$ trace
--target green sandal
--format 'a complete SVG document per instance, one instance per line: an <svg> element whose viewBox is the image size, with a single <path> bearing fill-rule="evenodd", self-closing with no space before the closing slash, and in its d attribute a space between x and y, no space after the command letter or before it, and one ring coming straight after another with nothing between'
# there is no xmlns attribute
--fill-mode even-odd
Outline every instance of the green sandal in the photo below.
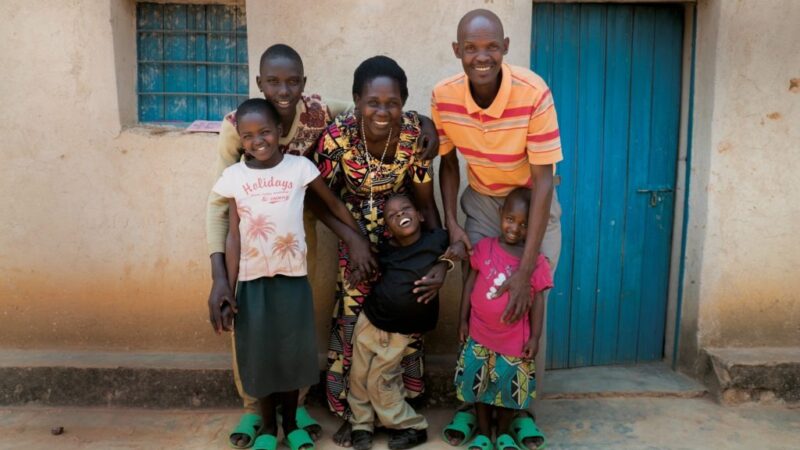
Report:
<svg viewBox="0 0 800 450"><path fill-rule="evenodd" d="M528 448L524 443L524 439L539 438L543 441L536 449L540 450L545 448L547 444L546 438L531 417L526 416L524 417L519 417L512 422L511 429L511 434L521 448Z"/></svg>
<svg viewBox="0 0 800 450"><path fill-rule="evenodd" d="M286 437L286 444L293 450L301 450L304 446L308 450L312 450L316 448L314 442L309 435L307 431L301 428L299 428L289 433Z"/></svg>
<svg viewBox="0 0 800 450"><path fill-rule="evenodd" d="M320 424L310 416L305 406L299 406L296 411L296 422L298 427L307 431L310 437L314 440L319 439L322 429Z"/></svg>
<svg viewBox="0 0 800 450"><path fill-rule="evenodd" d="M475 448L482 450L493 450L495 449L491 441L487 436L479 434L471 441L467 445L467 450Z"/></svg>
<svg viewBox="0 0 800 450"><path fill-rule="evenodd" d="M470 440L475 432L477 425L477 419L474 414L464 411L459 411L454 416L452 420L442 431L442 437L444 441L450 444L447 434L448 431L460 433L464 436L460 443L456 445L459 446Z"/></svg>
<svg viewBox="0 0 800 450"><path fill-rule="evenodd" d="M250 413L245 413L241 418L238 425L236 427L229 435L229 446L236 449L244 449L252 447L262 426L262 420L260 414ZM247 444L241 446L234 444L240 439L234 439L235 435L243 435L249 437Z"/></svg>
<svg viewBox="0 0 800 450"><path fill-rule="evenodd" d="M255 441L253 448L253 450L276 450L278 445L277 437L270 435L265 434L259 436Z"/></svg>
<svg viewBox="0 0 800 450"><path fill-rule="evenodd" d="M511 436L507 434L503 434L498 436L495 445L497 450L510 450L508 449L517 450L522 450Z"/></svg>

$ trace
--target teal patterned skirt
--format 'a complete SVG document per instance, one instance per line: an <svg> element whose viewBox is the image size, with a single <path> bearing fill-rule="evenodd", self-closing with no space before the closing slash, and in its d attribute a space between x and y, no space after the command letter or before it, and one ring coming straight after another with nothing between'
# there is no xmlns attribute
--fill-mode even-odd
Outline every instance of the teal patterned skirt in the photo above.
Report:
<svg viewBox="0 0 800 450"><path fill-rule="evenodd" d="M458 400L467 403L482 403L500 407L519 410L527 409L531 401L536 395L535 365L533 360L504 355L491 350L469 337L463 347L458 360L455 378L455 384Z"/></svg>

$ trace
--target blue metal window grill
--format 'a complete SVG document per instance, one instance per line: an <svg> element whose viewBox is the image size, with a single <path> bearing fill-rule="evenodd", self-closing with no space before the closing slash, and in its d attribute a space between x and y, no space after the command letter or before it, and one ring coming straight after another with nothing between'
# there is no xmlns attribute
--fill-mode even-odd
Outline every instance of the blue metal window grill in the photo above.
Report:
<svg viewBox="0 0 800 450"><path fill-rule="evenodd" d="M244 5L218 5L137 3L138 116L140 122L190 122L196 120L219 120L248 97L247 35Z"/></svg>

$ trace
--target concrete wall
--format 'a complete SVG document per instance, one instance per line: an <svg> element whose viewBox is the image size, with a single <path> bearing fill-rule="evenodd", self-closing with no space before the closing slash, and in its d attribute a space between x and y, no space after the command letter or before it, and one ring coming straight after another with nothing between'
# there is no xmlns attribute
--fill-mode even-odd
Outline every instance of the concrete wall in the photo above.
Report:
<svg viewBox="0 0 800 450"><path fill-rule="evenodd" d="M134 1L128 0L54 2L13 0L0 2L0 67L2 108L0 112L0 176L1 198L0 249L0 347L208 351L227 350L230 341L213 335L207 321L208 264L204 235L204 211L214 157L215 135L190 135L177 131L136 126ZM309 91L340 99L349 99L353 70L362 59L382 52L396 58L409 74L411 96L408 107L426 112L433 83L461 69L450 48L458 18L471 8L488 7L501 15L512 43L508 61L524 66L528 64L531 6L527 1L401 2L342 1L334 8L319 1L248 2L249 61L256 62L264 48L279 41L295 46L304 57ZM320 260L330 262L314 282L320 345L324 344L333 297L335 252L331 244L320 250ZM431 353L453 353L458 292L454 274L443 293L442 324L428 341ZM319 241L334 242L325 230ZM251 63L252 81L258 68ZM251 81L252 95L259 94Z"/></svg>
<svg viewBox="0 0 800 450"><path fill-rule="evenodd" d="M698 346L796 346L800 340L800 278L797 271L800 266L800 204L795 193L800 187L800 174L797 170L800 145L800 27L800 3L792 0L727 1L711 0L698 3L697 62L685 288L681 337L681 360L686 367L693 364Z"/></svg>

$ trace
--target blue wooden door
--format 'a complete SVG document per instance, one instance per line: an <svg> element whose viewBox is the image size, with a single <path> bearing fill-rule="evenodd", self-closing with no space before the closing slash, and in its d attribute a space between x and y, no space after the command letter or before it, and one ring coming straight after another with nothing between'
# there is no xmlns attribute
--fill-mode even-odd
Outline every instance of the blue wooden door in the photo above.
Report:
<svg viewBox="0 0 800 450"><path fill-rule="evenodd" d="M534 3L531 66L550 84L557 108L565 160L557 166L563 180L558 192L563 209L563 234L562 249L555 285L548 302L548 368L561 368L660 360L663 352L679 128L683 22L683 7L672 5L555 4Z"/></svg>

